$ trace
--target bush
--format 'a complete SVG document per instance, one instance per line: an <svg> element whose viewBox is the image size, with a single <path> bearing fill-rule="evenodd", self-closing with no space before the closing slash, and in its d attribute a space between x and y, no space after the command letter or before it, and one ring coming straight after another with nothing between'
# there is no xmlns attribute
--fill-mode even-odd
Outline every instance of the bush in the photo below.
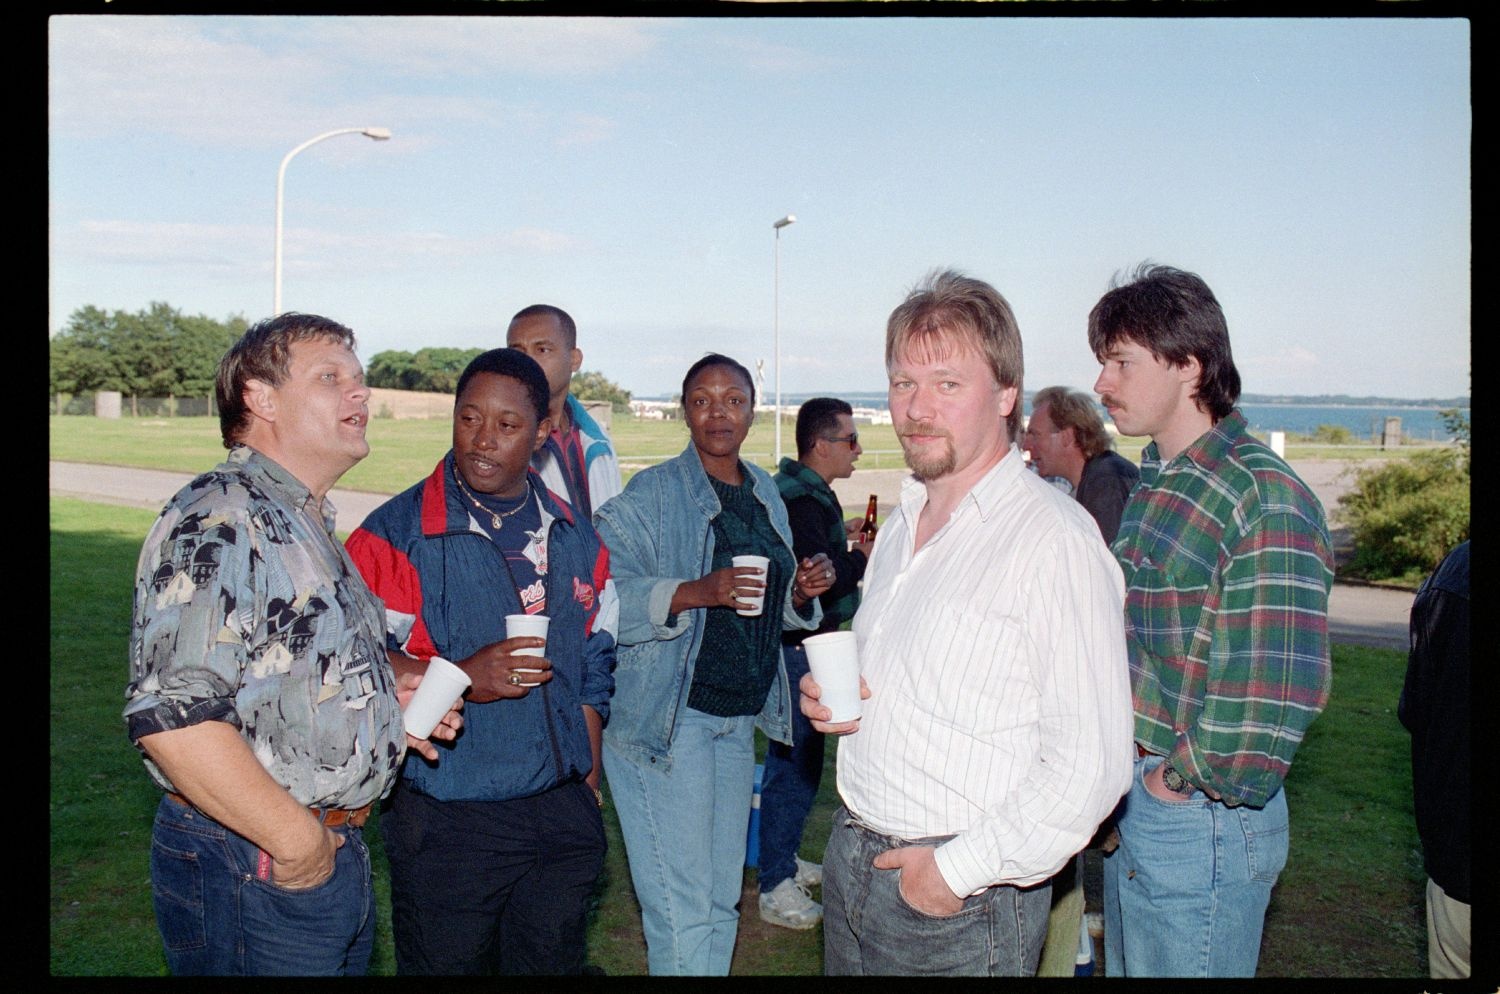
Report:
<svg viewBox="0 0 1500 994"><path fill-rule="evenodd" d="M1355 440L1351 429L1341 425L1319 424L1313 434L1312 440L1317 443L1335 445L1349 445Z"/></svg>
<svg viewBox="0 0 1500 994"><path fill-rule="evenodd" d="M1368 579L1416 579L1431 572L1451 548L1469 538L1470 520L1469 466L1465 451L1455 449L1417 453L1412 457L1356 472L1354 488L1343 498L1337 519L1352 527L1355 551L1348 573Z"/></svg>

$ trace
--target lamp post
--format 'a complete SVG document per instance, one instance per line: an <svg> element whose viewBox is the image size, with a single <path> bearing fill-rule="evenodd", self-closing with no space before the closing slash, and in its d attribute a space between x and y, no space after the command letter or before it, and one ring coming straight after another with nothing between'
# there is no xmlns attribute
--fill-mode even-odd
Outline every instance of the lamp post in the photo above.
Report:
<svg viewBox="0 0 1500 994"><path fill-rule="evenodd" d="M277 177L275 227L273 317L281 313L282 251L282 227L285 173L290 160L299 153L314 144L337 135L357 133L378 141L388 140L391 136L390 129L382 127L357 127L332 130L318 135L294 148L282 159Z"/></svg>
<svg viewBox="0 0 1500 994"><path fill-rule="evenodd" d="M779 238L782 229L794 223L796 219L794 215L789 214L772 223L775 233L773 275L773 345L775 392L775 461L778 467L782 457L781 390L779 336Z"/></svg>

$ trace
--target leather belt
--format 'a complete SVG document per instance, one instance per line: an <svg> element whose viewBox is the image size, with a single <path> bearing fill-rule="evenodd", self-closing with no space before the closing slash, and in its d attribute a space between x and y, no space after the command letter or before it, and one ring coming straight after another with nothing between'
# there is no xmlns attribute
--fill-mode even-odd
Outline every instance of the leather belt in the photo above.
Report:
<svg viewBox="0 0 1500 994"><path fill-rule="evenodd" d="M334 828L346 825L361 829L371 813L373 805L368 804L358 809L338 809L309 806L308 809L325 827ZM184 796L169 791L166 796L184 807L194 807Z"/></svg>

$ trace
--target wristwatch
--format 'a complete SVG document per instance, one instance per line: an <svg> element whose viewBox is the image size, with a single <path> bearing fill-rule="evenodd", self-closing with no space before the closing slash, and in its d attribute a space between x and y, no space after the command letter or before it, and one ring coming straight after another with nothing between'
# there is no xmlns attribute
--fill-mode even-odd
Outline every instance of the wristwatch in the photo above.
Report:
<svg viewBox="0 0 1500 994"><path fill-rule="evenodd" d="M1171 792L1184 796L1190 795L1195 789L1194 785L1188 781L1168 762L1164 762L1162 766L1162 775L1163 785Z"/></svg>

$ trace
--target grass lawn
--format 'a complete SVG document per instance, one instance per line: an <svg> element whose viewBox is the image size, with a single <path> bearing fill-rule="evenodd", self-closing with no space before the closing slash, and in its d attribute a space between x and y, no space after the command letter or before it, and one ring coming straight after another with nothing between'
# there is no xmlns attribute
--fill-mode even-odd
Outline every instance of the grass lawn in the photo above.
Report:
<svg viewBox="0 0 1500 994"><path fill-rule="evenodd" d="M217 419L204 417L99 419L89 416L53 416L49 419L50 457L58 460L151 468L197 473L216 465L224 456ZM445 419L374 419L367 430L372 453L340 479L341 488L394 494L427 474L451 442L451 424ZM681 421L659 421L616 416L611 431L626 477L647 465L678 454L687 445L687 430ZM891 425L861 425L859 429L864 453L858 464L861 469L900 469L904 467L898 442ZM1293 459L1370 459L1393 455L1372 446L1329 446L1291 445L1286 452ZM763 414L753 427L742 450L750 461L774 471L775 423ZM1131 461L1138 462L1145 439L1121 438L1117 450ZM787 419L782 432L783 453L795 455L794 425Z"/></svg>
<svg viewBox="0 0 1500 994"><path fill-rule="evenodd" d="M151 907L148 856L152 817L159 798L126 738L121 717L134 568L142 539L155 515L151 512L54 498L51 502L50 835L50 972L56 975L162 975L165 969ZM1333 698L1300 750L1287 786L1293 828L1290 857L1268 913L1259 974L1270 977L1422 977L1425 972L1421 858L1412 812L1408 738L1394 716L1404 669L1403 653L1336 646ZM606 805L608 854L589 935L590 961L612 975L643 975L646 962L637 909L613 808ZM794 932L762 924L755 906L753 871L747 871L744 911L732 973L748 975L818 974L821 969L821 929ZM375 865L379 929L371 973L394 973L385 860L378 830L367 830ZM835 748L829 748L823 784L805 833L803 857L821 861L836 801L833 772Z"/></svg>

